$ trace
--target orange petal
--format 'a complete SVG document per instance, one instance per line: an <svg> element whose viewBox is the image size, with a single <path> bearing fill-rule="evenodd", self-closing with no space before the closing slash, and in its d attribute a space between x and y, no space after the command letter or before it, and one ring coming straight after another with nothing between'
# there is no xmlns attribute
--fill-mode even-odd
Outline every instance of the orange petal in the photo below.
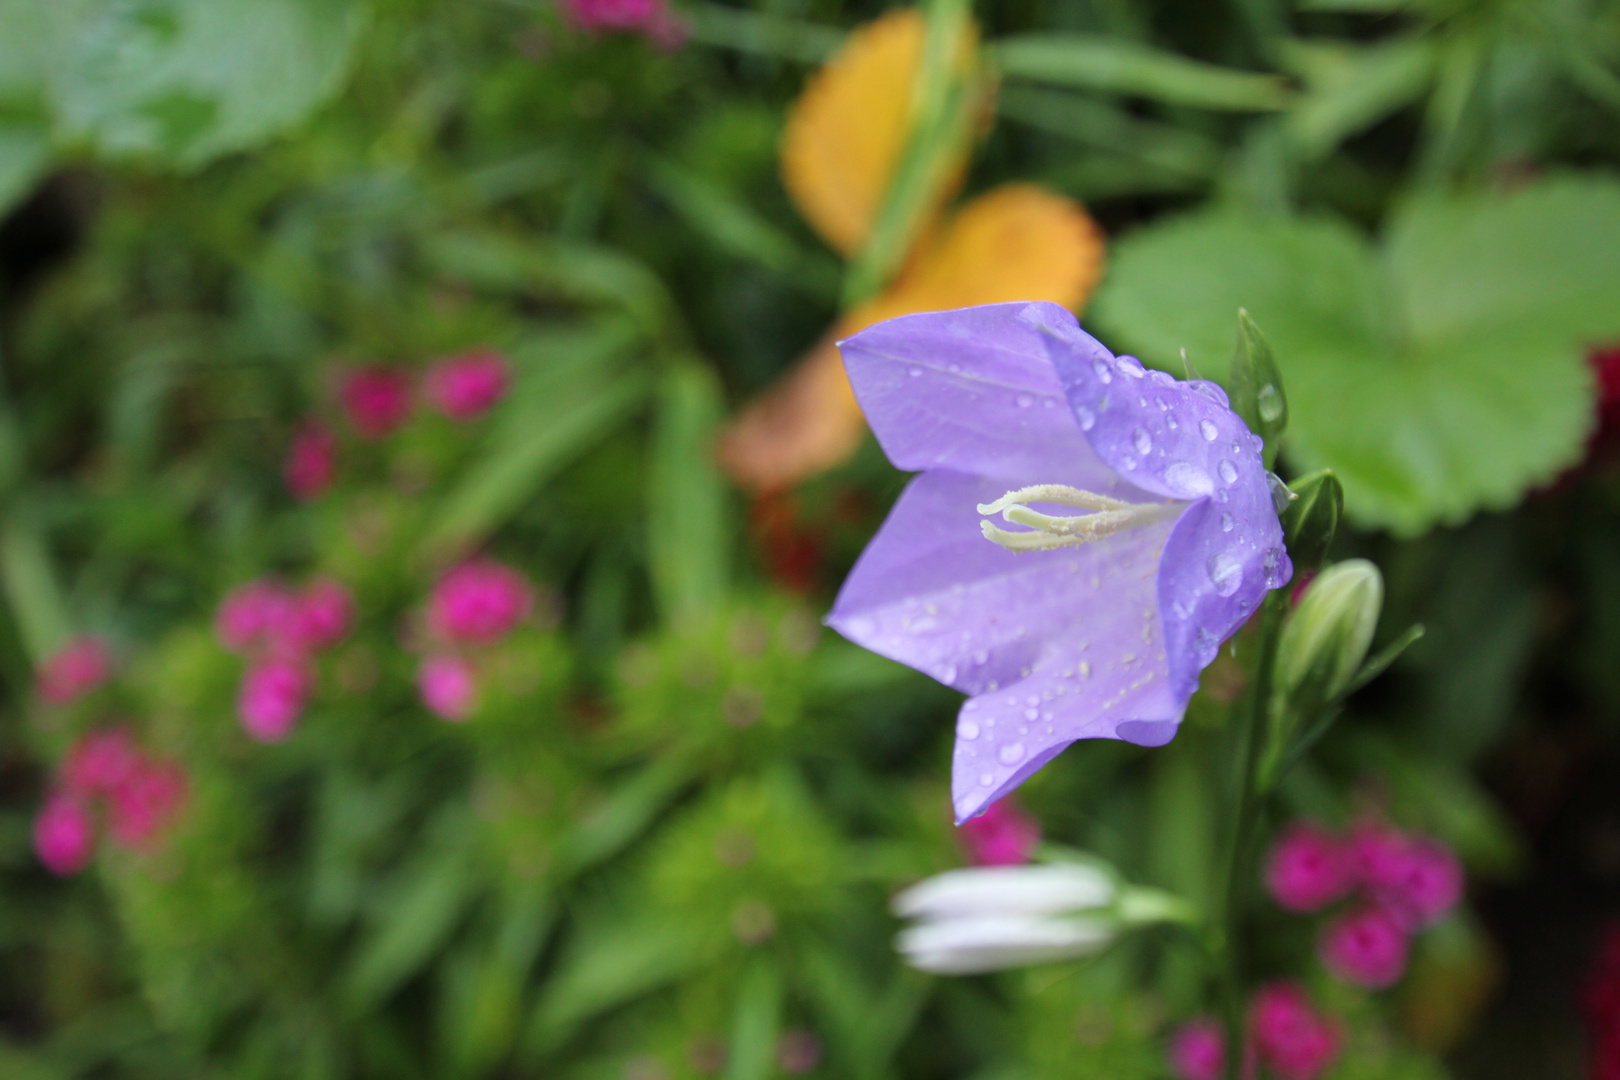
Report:
<svg viewBox="0 0 1620 1080"><path fill-rule="evenodd" d="M916 8L899 8L852 32L837 53L812 77L790 111L782 139L780 158L784 186L808 222L836 250L848 256L862 246L894 173L912 122L914 86L925 40L925 20ZM963 61L964 69L977 63L977 38L975 33ZM964 143L959 152L964 165L970 146Z"/></svg>
<svg viewBox="0 0 1620 1080"><path fill-rule="evenodd" d="M749 404L728 429L721 442L721 463L740 486L757 491L785 487L844 463L857 451L865 425L833 342L881 320L903 314L1015 300L1047 300L1080 311L1100 277L1105 257L1102 232L1079 205L1029 184L1000 187L969 202L940 230L925 241L898 281L886 293L853 310L777 384Z"/></svg>

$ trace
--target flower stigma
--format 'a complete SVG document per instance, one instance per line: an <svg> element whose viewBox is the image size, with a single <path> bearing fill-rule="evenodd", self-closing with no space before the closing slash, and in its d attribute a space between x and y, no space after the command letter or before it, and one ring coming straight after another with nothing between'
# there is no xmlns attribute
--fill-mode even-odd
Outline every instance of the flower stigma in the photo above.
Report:
<svg viewBox="0 0 1620 1080"><path fill-rule="evenodd" d="M1086 544L1120 532L1145 526L1177 512L1182 504L1172 500L1164 503L1131 503L1064 485L1041 484L1010 491L991 503L977 505L978 512L986 516L998 513L1008 522L1029 526L1032 532L1004 530L988 521L980 522L985 539L1014 552L1045 551ZM1039 512L1025 504L1039 502L1082 508L1092 513L1073 516L1054 516Z"/></svg>

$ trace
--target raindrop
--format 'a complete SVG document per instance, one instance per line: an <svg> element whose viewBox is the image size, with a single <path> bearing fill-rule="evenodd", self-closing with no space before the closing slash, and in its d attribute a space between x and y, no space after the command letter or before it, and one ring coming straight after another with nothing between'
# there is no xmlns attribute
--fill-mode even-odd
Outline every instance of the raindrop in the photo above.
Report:
<svg viewBox="0 0 1620 1080"><path fill-rule="evenodd" d="M1199 421L1200 431L1205 439L1212 442L1217 438L1219 433L1215 424L1206 418Z"/></svg>
<svg viewBox="0 0 1620 1080"><path fill-rule="evenodd" d="M1242 580L1242 568L1240 562L1229 554L1222 552L1212 556L1208 563L1208 573L1217 593L1222 596L1231 596L1240 587Z"/></svg>
<svg viewBox="0 0 1620 1080"><path fill-rule="evenodd" d="M1275 511L1279 514L1283 512L1295 496L1283 481L1273 473L1268 473L1268 484Z"/></svg>
<svg viewBox="0 0 1620 1080"><path fill-rule="evenodd" d="M1112 379L1112 375L1110 367L1106 361L1101 358L1094 360L1093 367L1098 378L1102 383L1107 384L1111 383Z"/></svg>
<svg viewBox="0 0 1620 1080"><path fill-rule="evenodd" d="M1280 565L1282 560L1282 552L1280 548L1272 547L1265 552L1263 563L1263 569L1265 582L1268 588L1277 588L1281 583Z"/></svg>
<svg viewBox="0 0 1620 1080"><path fill-rule="evenodd" d="M979 781L980 785L987 788L993 786L995 782L994 775L990 773L985 773L980 776Z"/></svg>
<svg viewBox="0 0 1620 1080"><path fill-rule="evenodd" d="M1200 628L1195 635L1194 646L1195 652L1201 664L1206 665L1212 661L1218 653L1220 643L1213 633L1206 628Z"/></svg>
<svg viewBox="0 0 1620 1080"><path fill-rule="evenodd" d="M920 367L911 367L909 371L910 376L914 378L919 377L924 373Z"/></svg>
<svg viewBox="0 0 1620 1080"><path fill-rule="evenodd" d="M947 665L941 672L939 677L941 682L948 684L954 681L957 676L957 669L955 665Z"/></svg>
<svg viewBox="0 0 1620 1080"><path fill-rule="evenodd" d="M1231 532L1235 526L1235 522L1233 516L1229 513L1223 512L1221 515L1221 527L1223 532Z"/></svg>
<svg viewBox="0 0 1620 1080"><path fill-rule="evenodd" d="M1140 379L1145 377L1146 371L1142 364L1133 356L1125 355L1117 358L1116 363L1120 370L1130 377Z"/></svg>
<svg viewBox="0 0 1620 1080"><path fill-rule="evenodd" d="M1025 709L1024 717L1025 715L1026 720L1033 721L1037 719L1039 715L1038 710L1034 708Z"/></svg>
<svg viewBox="0 0 1620 1080"><path fill-rule="evenodd" d="M1170 407L1163 397L1156 395L1154 399L1161 411L1168 412Z"/></svg>
<svg viewBox="0 0 1620 1080"><path fill-rule="evenodd" d="M977 738L980 733L980 729L977 723L969 720L965 720L959 723L957 730L958 737L964 740L971 741Z"/></svg>
<svg viewBox="0 0 1620 1080"><path fill-rule="evenodd" d="M1016 765L1024 759L1026 752L1022 743L1014 742L1003 746L998 753L998 758L1002 764L1009 766Z"/></svg>
<svg viewBox="0 0 1620 1080"><path fill-rule="evenodd" d="M1129 471L1137 468L1138 462L1134 457L1127 455L1121 458L1120 462L1122 469Z"/></svg>
<svg viewBox="0 0 1620 1080"><path fill-rule="evenodd" d="M1019 394L1016 399L1017 405L1021 408L1029 408L1033 403L1033 397L1028 394Z"/></svg>
<svg viewBox="0 0 1620 1080"><path fill-rule="evenodd" d="M1178 600L1172 603L1172 611L1178 620L1186 620L1191 614L1191 609Z"/></svg>
<svg viewBox="0 0 1620 1080"><path fill-rule="evenodd" d="M1218 471L1221 478L1225 483L1230 484L1235 482L1238 474L1235 466L1230 460L1222 459L1218 466Z"/></svg>
<svg viewBox="0 0 1620 1080"><path fill-rule="evenodd" d="M1143 427L1137 426L1132 434L1133 442L1138 452L1144 456L1150 453L1152 446L1152 440L1150 435Z"/></svg>
<svg viewBox="0 0 1620 1080"><path fill-rule="evenodd" d="M1259 389L1257 396L1257 405L1260 417L1267 424L1273 423L1281 417L1284 410L1284 401L1280 392L1276 386L1268 383Z"/></svg>
<svg viewBox="0 0 1620 1080"><path fill-rule="evenodd" d="M974 663L978 665L982 665L988 662L989 656L987 650L979 650L974 653L973 658Z"/></svg>
<svg viewBox="0 0 1620 1080"><path fill-rule="evenodd" d="M1089 432L1094 426L1096 422L1096 416L1090 409L1082 405L1076 405L1074 409L1082 431Z"/></svg>
<svg viewBox="0 0 1620 1080"><path fill-rule="evenodd" d="M1173 413L1166 414L1166 418L1167 427L1173 431L1178 430L1179 426L1177 419Z"/></svg>
<svg viewBox="0 0 1620 1080"><path fill-rule="evenodd" d="M1187 462L1173 462L1164 469L1163 478L1165 483L1178 498L1195 498L1209 494L1213 487L1209 477L1203 470Z"/></svg>

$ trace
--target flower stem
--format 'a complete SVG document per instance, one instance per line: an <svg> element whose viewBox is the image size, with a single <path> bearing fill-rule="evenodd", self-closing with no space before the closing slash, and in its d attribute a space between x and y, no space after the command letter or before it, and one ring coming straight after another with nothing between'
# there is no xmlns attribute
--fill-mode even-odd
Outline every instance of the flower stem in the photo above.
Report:
<svg viewBox="0 0 1620 1080"><path fill-rule="evenodd" d="M1258 765L1264 756L1263 744L1269 734L1268 711L1278 639L1287 604L1287 590L1273 590L1261 610L1255 669L1248 693L1235 704L1233 720L1233 799L1227 803L1236 809L1227 827L1220 865L1221 874L1212 950L1218 976L1222 1018L1226 1036L1224 1080L1239 1080L1243 1068L1245 987L1241 959L1240 921L1244 888L1247 883L1263 798L1258 782Z"/></svg>

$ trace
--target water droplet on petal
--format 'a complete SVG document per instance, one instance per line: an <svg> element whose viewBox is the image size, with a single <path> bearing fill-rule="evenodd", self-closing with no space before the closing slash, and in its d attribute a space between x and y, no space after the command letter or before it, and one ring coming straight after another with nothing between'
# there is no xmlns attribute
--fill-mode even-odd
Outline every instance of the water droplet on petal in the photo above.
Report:
<svg viewBox="0 0 1620 1080"><path fill-rule="evenodd" d="M1215 424L1211 421L1207 419L1202 419L1199 423L1200 431L1205 439L1212 442L1217 439L1219 433Z"/></svg>
<svg viewBox="0 0 1620 1080"><path fill-rule="evenodd" d="M993 786L995 782L994 775L990 773L985 773L980 776L979 781L980 785L987 788Z"/></svg>
<svg viewBox="0 0 1620 1080"><path fill-rule="evenodd" d="M1082 431L1089 432L1094 426L1096 422L1096 416L1090 409L1082 405L1075 405L1074 410Z"/></svg>
<svg viewBox="0 0 1620 1080"><path fill-rule="evenodd" d="M1154 399L1155 402L1161 411L1168 412L1170 407L1163 397L1156 395Z"/></svg>
<svg viewBox="0 0 1620 1080"><path fill-rule="evenodd" d="M1133 442L1139 454L1145 455L1149 454L1152 448L1152 440L1150 435L1143 427L1137 426L1132 434Z"/></svg>
<svg viewBox="0 0 1620 1080"><path fill-rule="evenodd" d="M1222 551L1212 556L1208 563L1208 573L1217 593L1223 597L1233 595L1242 584L1242 566L1238 559Z"/></svg>
<svg viewBox="0 0 1620 1080"><path fill-rule="evenodd" d="M1268 472L1268 484L1274 508L1279 515L1284 511L1293 498L1293 494L1286 484L1277 475Z"/></svg>
<svg viewBox="0 0 1620 1080"><path fill-rule="evenodd" d="M1003 765L1011 766L1017 764L1023 760L1026 754L1023 744L1015 742L1003 746L998 753L998 758Z"/></svg>
<svg viewBox="0 0 1620 1080"><path fill-rule="evenodd" d="M1138 462L1134 457L1127 455L1120 459L1121 468L1125 470L1133 470L1137 468Z"/></svg>
<svg viewBox="0 0 1620 1080"><path fill-rule="evenodd" d="M1224 532L1231 532L1235 526L1235 522L1233 516L1229 513L1222 512L1221 517L1221 527Z"/></svg>
<svg viewBox="0 0 1620 1080"><path fill-rule="evenodd" d="M1260 417L1267 424L1273 423L1281 417L1284 409L1284 401L1280 392L1276 386L1268 383L1260 388L1257 395L1257 405Z"/></svg>
<svg viewBox="0 0 1620 1080"><path fill-rule="evenodd" d="M1168 428L1173 431L1178 430L1179 425L1174 413L1168 413L1166 416L1166 423Z"/></svg>
<svg viewBox="0 0 1620 1080"><path fill-rule="evenodd" d="M1173 462L1164 469L1163 478L1165 483L1177 497L1190 499L1207 495L1213 489L1213 485L1207 473L1195 465L1185 462Z"/></svg>
<svg viewBox="0 0 1620 1080"><path fill-rule="evenodd" d="M1282 583L1281 565L1283 558L1283 551L1279 548L1273 547L1267 549L1264 555L1263 562L1264 581L1268 588L1278 588Z"/></svg>
<svg viewBox="0 0 1620 1080"><path fill-rule="evenodd" d="M1111 383L1112 379L1112 375L1110 365L1104 360L1101 358L1094 360L1093 367L1098 378L1102 383L1107 384Z"/></svg>
<svg viewBox="0 0 1620 1080"><path fill-rule="evenodd" d="M1146 371L1142 364L1133 356L1125 355L1117 358L1116 363L1119 369L1128 376L1139 379L1146 377Z"/></svg>
<svg viewBox="0 0 1620 1080"><path fill-rule="evenodd" d="M959 723L957 730L958 737L963 740L971 741L979 737L980 731L978 724L970 720L965 720Z"/></svg>
<svg viewBox="0 0 1620 1080"><path fill-rule="evenodd" d="M973 658L974 663L978 665L982 665L988 662L989 656L987 650L979 650L974 653Z"/></svg>
<svg viewBox="0 0 1620 1080"><path fill-rule="evenodd" d="M1028 394L1019 394L1016 399L1017 405L1022 408L1029 408L1033 403L1033 397Z"/></svg>
<svg viewBox="0 0 1620 1080"><path fill-rule="evenodd" d="M909 375L914 378L919 377L924 373L920 367L913 367L909 369Z"/></svg>
<svg viewBox="0 0 1620 1080"><path fill-rule="evenodd" d="M1221 478L1226 484L1231 484L1236 481L1238 474L1235 466L1230 460L1222 459L1218 466L1218 471Z"/></svg>
<svg viewBox="0 0 1620 1080"><path fill-rule="evenodd" d="M1028 708L1024 713L1026 720L1033 721L1038 719L1039 714L1037 709L1033 708Z"/></svg>

